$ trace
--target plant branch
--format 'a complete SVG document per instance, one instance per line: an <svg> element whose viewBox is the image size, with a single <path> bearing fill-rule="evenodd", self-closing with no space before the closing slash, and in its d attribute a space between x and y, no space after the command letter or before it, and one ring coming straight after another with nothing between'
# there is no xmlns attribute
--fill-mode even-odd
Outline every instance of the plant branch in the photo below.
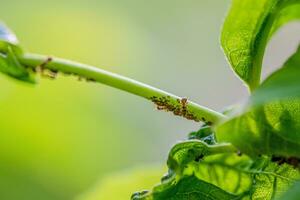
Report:
<svg viewBox="0 0 300 200"><path fill-rule="evenodd" d="M203 106L199 105L184 98L179 97L164 91L126 77L122 76L91 66L67 60L39 55L31 54L25 54L18 57L19 62L23 65L35 71L41 71L48 70L52 75L58 72L76 75L87 80L101 83L145 98L155 103L158 109L161 110L170 111L177 115L196 121L202 121L211 124L217 123L221 120L225 119L224 115Z"/></svg>

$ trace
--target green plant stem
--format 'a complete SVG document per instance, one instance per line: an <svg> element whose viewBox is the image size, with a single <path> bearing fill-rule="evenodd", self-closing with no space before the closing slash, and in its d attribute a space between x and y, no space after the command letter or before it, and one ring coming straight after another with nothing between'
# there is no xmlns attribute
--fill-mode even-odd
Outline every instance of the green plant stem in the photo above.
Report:
<svg viewBox="0 0 300 200"><path fill-rule="evenodd" d="M44 56L40 55L30 54L24 54L18 58L20 63L24 65L29 68L36 69L37 67L42 65L43 69L47 69L52 71L56 71L64 73L73 74L86 79L91 80L134 94L138 96L143 97L156 103L159 109L163 109L167 111L171 111L178 115L197 121L201 121L213 123L217 123L227 117L220 113L190 101L185 102L182 98L179 97L164 91L145 84L131 79L126 77L115 74L95 67L71 61L63 59Z"/></svg>

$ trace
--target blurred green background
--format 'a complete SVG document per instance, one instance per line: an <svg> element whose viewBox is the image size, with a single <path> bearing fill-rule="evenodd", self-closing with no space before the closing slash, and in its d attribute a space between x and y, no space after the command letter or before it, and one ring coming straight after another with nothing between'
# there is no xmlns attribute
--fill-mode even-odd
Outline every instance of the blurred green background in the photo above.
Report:
<svg viewBox="0 0 300 200"><path fill-rule="evenodd" d="M1 74L0 82L0 199L7 200L66 200L71 199L86 191L108 174L152 163L164 163L169 149L177 140L184 139L187 133L197 129L199 124L179 118L163 112L157 112L152 104L142 99L103 85L80 82L75 78L61 76L55 81L44 79L40 80L40 84L33 86L17 82ZM230 2L213 0L153 0L149 1L137 0L44 0L0 0L0 19L16 32L22 45L30 52L58 56L97 66L144 82L182 96L186 96L201 104L219 110L226 106L237 102L247 96L247 91L228 66L219 45L219 38L222 22ZM279 33L271 44L273 51L269 50L265 63L269 66L281 62L297 44L290 36L285 47L279 42L285 33ZM265 68L267 74L272 68ZM298 24L293 29L300 30Z"/></svg>

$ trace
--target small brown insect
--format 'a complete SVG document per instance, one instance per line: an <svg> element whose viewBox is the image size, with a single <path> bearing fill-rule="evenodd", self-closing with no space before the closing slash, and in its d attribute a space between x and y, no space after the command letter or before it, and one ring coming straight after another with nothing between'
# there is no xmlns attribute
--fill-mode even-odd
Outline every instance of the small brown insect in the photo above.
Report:
<svg viewBox="0 0 300 200"><path fill-rule="evenodd" d="M38 66L39 67L43 68L49 63L53 60L52 57L48 57L45 61Z"/></svg>
<svg viewBox="0 0 300 200"><path fill-rule="evenodd" d="M186 113L185 117L190 120L193 120L194 118L194 116L192 114L188 113Z"/></svg>
<svg viewBox="0 0 300 200"><path fill-rule="evenodd" d="M157 105L156 109L157 108L159 110L164 110L166 108L163 106Z"/></svg>
<svg viewBox="0 0 300 200"><path fill-rule="evenodd" d="M46 60L35 68L34 71L41 74L41 76L53 78L55 78L56 74L52 73L52 70L48 70L51 72L47 72L45 75L45 67L48 63L52 61L52 58L50 57L49 56Z"/></svg>
<svg viewBox="0 0 300 200"><path fill-rule="evenodd" d="M186 107L188 103L188 99L185 97L183 97L180 101L181 104L184 109Z"/></svg>
<svg viewBox="0 0 300 200"><path fill-rule="evenodd" d="M173 111L174 115L181 115L182 114L180 110L178 109L176 109Z"/></svg>

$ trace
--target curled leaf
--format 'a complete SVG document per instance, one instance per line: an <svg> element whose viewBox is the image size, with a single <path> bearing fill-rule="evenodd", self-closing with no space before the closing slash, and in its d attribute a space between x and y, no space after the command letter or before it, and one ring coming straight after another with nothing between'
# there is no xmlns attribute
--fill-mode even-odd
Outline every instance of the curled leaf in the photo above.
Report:
<svg viewBox="0 0 300 200"><path fill-rule="evenodd" d="M285 199L291 200L295 200L299 199L300 193L300 181L297 181L290 189L281 196L280 200L287 200Z"/></svg>
<svg viewBox="0 0 300 200"><path fill-rule="evenodd" d="M198 140L189 140L187 141L181 142L176 144L170 151L167 162L169 169L173 170L179 175L181 175L184 169L187 168L190 163L200 162L205 156L223 153L234 152L237 150L231 145L226 143L222 144L209 145L206 143L202 141Z"/></svg>

